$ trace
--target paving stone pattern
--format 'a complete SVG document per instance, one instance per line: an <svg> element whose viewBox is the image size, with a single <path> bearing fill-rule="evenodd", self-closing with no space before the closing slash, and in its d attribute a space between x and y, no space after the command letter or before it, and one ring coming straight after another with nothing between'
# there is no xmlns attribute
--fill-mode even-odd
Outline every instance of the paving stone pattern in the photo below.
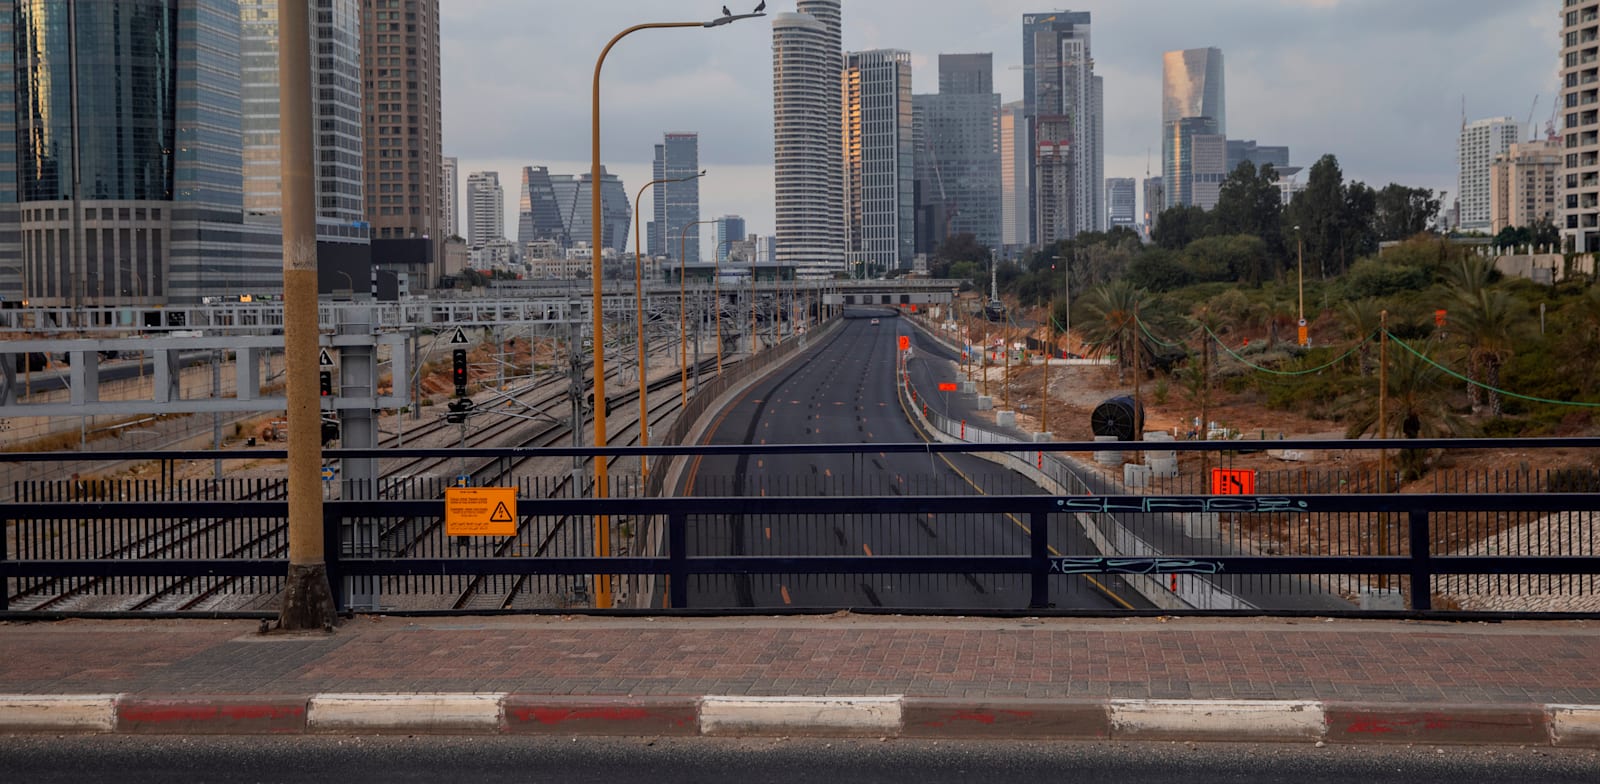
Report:
<svg viewBox="0 0 1600 784"><path fill-rule="evenodd" d="M596 618L565 616L426 619L358 616L330 635L258 636L253 621L77 621L0 624L0 693L119 693L176 695L289 695L325 692L506 692L574 696L867 695L1011 699L1312 699L1434 704L1600 703L1600 623L1581 621L1486 624L1358 620L1046 619L908 618L842 615L798 618Z"/></svg>

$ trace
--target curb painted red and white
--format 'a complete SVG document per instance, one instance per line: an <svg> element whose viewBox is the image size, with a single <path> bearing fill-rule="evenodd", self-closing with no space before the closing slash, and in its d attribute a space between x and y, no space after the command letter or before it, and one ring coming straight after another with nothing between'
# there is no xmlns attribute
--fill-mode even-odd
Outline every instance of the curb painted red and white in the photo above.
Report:
<svg viewBox="0 0 1600 784"><path fill-rule="evenodd" d="M134 694L0 695L0 733L203 734L379 734L383 733L605 735L897 737L935 739L980 738L1033 738L1069 740L1172 740L1245 742L1422 743L1600 748L1600 705L1423 705L1293 700L987 700L891 696L826 696L580 697L495 693L323 693L273 696L155 696Z"/></svg>

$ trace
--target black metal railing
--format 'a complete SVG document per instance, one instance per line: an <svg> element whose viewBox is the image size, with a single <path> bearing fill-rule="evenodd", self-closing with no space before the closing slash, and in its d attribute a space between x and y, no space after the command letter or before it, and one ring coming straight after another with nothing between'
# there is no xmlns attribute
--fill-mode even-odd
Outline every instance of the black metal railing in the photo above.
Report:
<svg viewBox="0 0 1600 784"><path fill-rule="evenodd" d="M795 478L754 488L748 476L725 476L710 484L716 497L654 497L643 486L618 483L618 498L542 497L539 477L518 478L518 532L511 537L465 538L448 535L437 481L390 501L324 501L326 561L346 607L353 584L382 599L373 609L409 610L570 608L585 606L597 579L611 580L621 608L816 609L868 606L903 609L1090 610L1098 600L1118 609L1350 612L1369 606L1427 611L1463 609L1583 612L1600 600L1600 557L1593 548L1600 503L1587 475L1509 485L1513 492L1403 494L1258 492L1254 495L1128 494L1059 487L1068 477L1018 479L1009 472L989 495L934 477L907 476L902 490L836 476L826 481ZM189 612L270 608L286 571L286 503L247 497L272 483L230 482L203 492L192 487L121 489L113 483L75 483L78 490L18 493L34 500L0 507L6 535L0 542L1 611L59 614L96 611ZM648 453L658 458L845 456L864 465L881 456L982 454L1037 471L1069 453L1128 448L1126 444L1025 444L1009 443L661 447L599 450L616 457ZM1511 518L1523 534L1490 547L1462 546L1461 522L1475 515ZM1453 449L1600 447L1597 439L1447 441ZM1290 449L1441 448L1441 442L1282 442ZM1174 442L1160 448L1181 451L1251 448L1253 442ZM464 450L342 450L347 456L394 458ZM123 459L213 459L215 452L124 454ZM597 554L592 533L602 519L610 526L612 551ZM481 449L471 457L514 456L526 450ZM554 448L540 454L563 457L597 450ZM1300 541L1264 535L1283 528L1298 529ZM1305 478L1304 488L1329 488L1326 478ZM1496 604L1475 602L1482 596L1510 597ZM43 462L60 456L7 456ZM260 460L258 450L233 457Z"/></svg>

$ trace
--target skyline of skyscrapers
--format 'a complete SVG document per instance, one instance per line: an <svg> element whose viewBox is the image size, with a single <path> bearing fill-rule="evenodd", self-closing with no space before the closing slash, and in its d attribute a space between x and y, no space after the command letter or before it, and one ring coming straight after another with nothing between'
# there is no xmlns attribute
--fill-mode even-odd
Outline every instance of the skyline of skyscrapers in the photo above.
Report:
<svg viewBox="0 0 1600 784"><path fill-rule="evenodd" d="M716 243L715 252L715 258L718 263L724 263L728 261L732 243L746 241L746 220L740 215L724 215L717 219L715 239Z"/></svg>

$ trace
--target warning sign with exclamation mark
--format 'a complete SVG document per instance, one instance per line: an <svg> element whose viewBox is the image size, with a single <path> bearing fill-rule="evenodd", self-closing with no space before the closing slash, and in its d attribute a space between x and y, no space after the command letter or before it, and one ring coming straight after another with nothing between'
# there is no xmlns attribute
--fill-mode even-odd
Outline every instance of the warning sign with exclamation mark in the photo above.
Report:
<svg viewBox="0 0 1600 784"><path fill-rule="evenodd" d="M512 536L516 534L517 507L516 488L479 488L452 487L446 489L446 535L451 536Z"/></svg>

